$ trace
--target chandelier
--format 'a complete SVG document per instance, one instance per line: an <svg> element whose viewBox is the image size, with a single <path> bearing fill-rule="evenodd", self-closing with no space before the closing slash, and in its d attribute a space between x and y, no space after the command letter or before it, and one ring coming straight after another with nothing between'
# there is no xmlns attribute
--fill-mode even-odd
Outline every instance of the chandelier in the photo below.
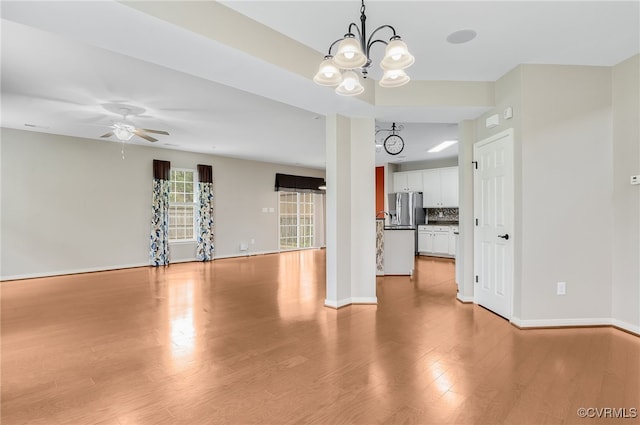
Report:
<svg viewBox="0 0 640 425"><path fill-rule="evenodd" d="M354 22L349 24L348 32L344 37L333 42L330 46L327 54L324 58L314 79L317 84L325 86L336 86L335 93L345 96L352 96L360 94L364 91L357 74L354 70L359 68L363 78L367 78L368 69L371 65L370 52L372 46L378 42L386 45L385 54L380 66L384 72L379 84L383 87L398 87L408 83L410 79L404 70L413 64L415 59L409 52L407 46L391 25L383 25L377 28L367 38L366 27L366 20L364 0L362 0L360 12L361 28ZM389 29L393 33L388 42L380 39L374 39L375 34L384 29ZM335 56L331 54L332 48L337 44L339 44Z"/></svg>

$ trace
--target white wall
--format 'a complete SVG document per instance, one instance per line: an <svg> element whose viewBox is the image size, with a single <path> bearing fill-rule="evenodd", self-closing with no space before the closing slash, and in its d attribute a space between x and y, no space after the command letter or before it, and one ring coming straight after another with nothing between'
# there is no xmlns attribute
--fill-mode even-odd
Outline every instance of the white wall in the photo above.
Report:
<svg viewBox="0 0 640 425"><path fill-rule="evenodd" d="M3 128L1 143L2 160L1 179L2 200L1 213L2 250L0 263L2 279L49 275L150 264L148 259L153 159L170 160L173 167L195 169L197 164L212 164L215 190L215 230L216 258L245 254L239 251L239 244L255 238L255 244L249 246L249 253L278 252L278 199L274 188L275 172L324 178L324 171L149 147L126 145L124 161L117 143L44 134ZM171 245L172 262L195 259L195 243ZM275 213L262 213L262 207L274 208Z"/></svg>
<svg viewBox="0 0 640 425"><path fill-rule="evenodd" d="M522 319L533 320L584 319L597 321L611 317L612 227L611 193L613 172L612 145L611 67L524 65L522 73L522 264ZM557 281L565 281L567 286L566 296L556 296Z"/></svg>
<svg viewBox="0 0 640 425"><path fill-rule="evenodd" d="M636 55L613 68L612 80L613 128L613 221L614 225L613 242L613 268L612 313L615 323L635 330L636 333L640 333L640 186L631 186L629 180L630 176L640 174L640 55Z"/></svg>
<svg viewBox="0 0 640 425"><path fill-rule="evenodd" d="M513 126L515 135L515 215L514 242L515 246L514 321L521 326L600 324L615 323L617 313L611 303L625 313L624 320L637 326L638 314L638 231L632 235L633 239L626 247L620 243L624 237L620 228L614 236L614 210L621 227L638 229L638 198L627 199L622 191L614 204L614 181L616 174L625 174L626 182L634 167L638 168L638 106L637 69L632 69L633 65L619 65L617 89L615 72L612 89L612 67L521 65L496 82L496 107L476 121L476 139L480 140ZM500 115L500 126L490 129L485 128L485 118L495 113ZM567 295L556 296L557 281L567 281ZM501 114L507 105L513 108L513 119L504 121ZM614 133L617 126L621 135L617 146L618 152L614 160ZM613 261L612 254L629 248L630 254ZM617 172L618 163L625 164L624 171ZM620 190L630 193L629 186L619 186ZM628 203L634 203L636 209L627 210ZM617 110L627 110L623 118ZM616 96L616 89L619 106L614 108ZM615 283L616 270L621 281ZM612 299L617 287L620 295ZM636 109L626 109L633 102ZM628 295L633 301L622 301Z"/></svg>

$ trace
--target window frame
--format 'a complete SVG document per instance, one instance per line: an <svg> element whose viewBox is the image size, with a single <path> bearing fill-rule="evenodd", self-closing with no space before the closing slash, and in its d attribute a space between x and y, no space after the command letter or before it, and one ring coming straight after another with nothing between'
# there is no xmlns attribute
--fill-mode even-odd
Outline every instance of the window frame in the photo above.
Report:
<svg viewBox="0 0 640 425"><path fill-rule="evenodd" d="M169 243L171 244L192 243L197 241L197 229L198 197L199 197L198 190L198 175L197 170L185 168L175 168L171 167L169 182L170 186L169 203L169 228L171 228L171 207L187 206L193 208L192 221L193 225L192 232L192 238L171 239L169 235ZM171 182L179 182L173 179L174 175L174 172L188 172L193 174L193 202L171 202L171 194L176 192L171 192ZM184 183L188 183L185 179Z"/></svg>

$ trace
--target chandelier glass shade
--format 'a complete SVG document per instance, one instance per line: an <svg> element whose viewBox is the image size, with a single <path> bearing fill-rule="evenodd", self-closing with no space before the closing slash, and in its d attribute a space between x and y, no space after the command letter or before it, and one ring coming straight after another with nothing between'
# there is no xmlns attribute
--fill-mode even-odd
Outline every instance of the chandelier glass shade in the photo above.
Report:
<svg viewBox="0 0 640 425"><path fill-rule="evenodd" d="M401 70L389 70L385 71L382 78L379 82L380 87L398 87L407 83L411 80L407 75L404 70L400 69Z"/></svg>
<svg viewBox="0 0 640 425"><path fill-rule="evenodd" d="M327 86L337 86L342 81L342 77L340 71L334 64L330 55L324 59L319 68L318 72L314 78L314 82L320 85Z"/></svg>
<svg viewBox="0 0 640 425"><path fill-rule="evenodd" d="M396 33L395 29L389 25L383 25L377 28L368 37L366 31L366 20L364 0L361 0L360 28L356 23L349 23L348 32L344 37L333 42L320 65L317 73L313 79L317 84L325 86L334 86L337 94L348 96L354 96L362 93L365 89L360 83L358 76L353 70L359 68L363 78L367 78L368 70L372 63L370 56L371 47L378 42L386 45L385 54L380 64L384 74L378 85L384 87L398 87L409 82L411 78L403 71L414 63L415 59L409 52L407 46ZM392 34L388 42L373 37L380 31L385 29L390 30ZM338 45L334 56L331 49Z"/></svg>
<svg viewBox="0 0 640 425"><path fill-rule="evenodd" d="M345 96L352 96L360 94L364 92L364 88L361 84L359 80L358 75L353 71L349 70L342 73L342 81L335 90L337 94Z"/></svg>
<svg viewBox="0 0 640 425"><path fill-rule="evenodd" d="M403 70L412 65L415 61L414 57L410 54L406 45L401 39L392 39L387 45L385 51L385 55L380 65L383 70Z"/></svg>
<svg viewBox="0 0 640 425"><path fill-rule="evenodd" d="M360 45L360 41L356 39L354 35L349 33L345 35L345 38L339 43L337 52L332 62L338 67L344 69L353 69L361 67L366 64L368 59L363 52Z"/></svg>

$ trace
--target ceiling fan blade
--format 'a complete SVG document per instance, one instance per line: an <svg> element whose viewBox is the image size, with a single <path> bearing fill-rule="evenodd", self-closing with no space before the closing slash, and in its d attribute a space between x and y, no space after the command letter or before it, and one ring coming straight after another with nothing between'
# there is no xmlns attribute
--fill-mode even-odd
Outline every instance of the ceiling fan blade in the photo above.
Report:
<svg viewBox="0 0 640 425"><path fill-rule="evenodd" d="M138 129L137 129L133 131L134 134L150 142L155 142L158 140L143 133Z"/></svg>
<svg viewBox="0 0 640 425"><path fill-rule="evenodd" d="M99 137L103 138L110 137L114 135L115 134L111 131L112 132L109 132Z"/></svg>
<svg viewBox="0 0 640 425"><path fill-rule="evenodd" d="M165 135L169 135L169 133L165 131L149 129L137 129L139 130L150 133L160 134Z"/></svg>

